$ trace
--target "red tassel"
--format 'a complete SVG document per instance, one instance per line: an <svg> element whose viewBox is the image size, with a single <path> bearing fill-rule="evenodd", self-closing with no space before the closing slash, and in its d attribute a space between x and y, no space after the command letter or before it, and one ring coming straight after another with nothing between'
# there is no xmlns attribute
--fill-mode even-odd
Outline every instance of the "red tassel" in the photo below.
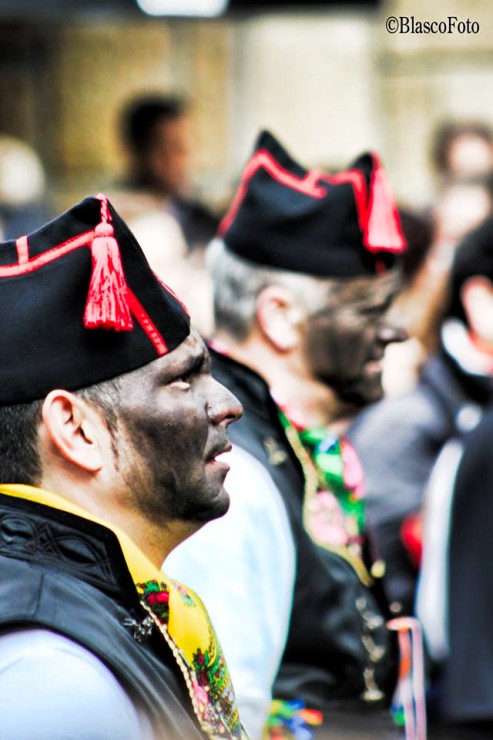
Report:
<svg viewBox="0 0 493 740"><path fill-rule="evenodd" d="M128 303L127 287L121 261L119 247L114 235L113 227L106 220L109 216L106 200L102 201L102 220L95 229L95 236L91 245L92 263L92 272L84 316L84 324L86 328L91 329L99 328L120 331L132 331L133 323Z"/></svg>
<svg viewBox="0 0 493 740"><path fill-rule="evenodd" d="M374 167L371 179L368 214L368 219L364 236L364 243L367 249L372 252L389 251L398 253L404 251L406 244L396 206L391 191L390 185L377 157L373 154Z"/></svg>

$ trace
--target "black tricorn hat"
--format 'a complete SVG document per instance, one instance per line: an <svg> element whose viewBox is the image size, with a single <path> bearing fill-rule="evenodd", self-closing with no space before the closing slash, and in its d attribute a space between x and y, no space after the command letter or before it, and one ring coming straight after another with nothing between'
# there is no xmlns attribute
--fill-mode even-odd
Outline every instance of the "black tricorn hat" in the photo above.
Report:
<svg viewBox="0 0 493 740"><path fill-rule="evenodd" d="M269 131L263 131L258 138L253 155L243 171L240 183L228 212L220 225L219 234L230 251L250 261L261 265L325 277L350 278L375 274L391 268L406 245L390 186L376 153L364 153L347 170L331 175L315 170L307 170L294 161Z"/></svg>
<svg viewBox="0 0 493 740"><path fill-rule="evenodd" d="M87 198L30 235L0 244L0 405L15 404L43 398L53 388L79 389L117 376L142 366L174 349L190 334L190 320L185 308L171 290L155 276L134 236L104 196Z"/></svg>

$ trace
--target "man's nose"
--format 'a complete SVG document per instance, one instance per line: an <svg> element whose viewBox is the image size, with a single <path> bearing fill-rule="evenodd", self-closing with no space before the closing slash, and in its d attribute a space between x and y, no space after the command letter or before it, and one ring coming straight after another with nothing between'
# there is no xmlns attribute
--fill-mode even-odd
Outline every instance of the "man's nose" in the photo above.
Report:
<svg viewBox="0 0 493 740"><path fill-rule="evenodd" d="M212 379L214 386L211 400L208 405L209 418L216 424L225 423L226 426L240 419L243 414L243 408L236 396L223 385L216 380Z"/></svg>
<svg viewBox="0 0 493 740"><path fill-rule="evenodd" d="M404 327L391 321L385 320L380 323L378 333L379 339L386 344L402 342L408 339L408 333Z"/></svg>

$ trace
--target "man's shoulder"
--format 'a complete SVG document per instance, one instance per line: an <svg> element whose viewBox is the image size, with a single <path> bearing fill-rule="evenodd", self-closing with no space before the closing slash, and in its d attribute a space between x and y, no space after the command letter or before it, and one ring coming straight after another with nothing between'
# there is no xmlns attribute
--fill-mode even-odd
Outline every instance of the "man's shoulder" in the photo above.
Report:
<svg viewBox="0 0 493 740"><path fill-rule="evenodd" d="M26 629L0 634L0 697L12 711L2 714L2 736L8 740L19 737L39 737L39 728L42 728L43 737L91 737L95 740L111 736L129 740L152 737L150 724L136 707L123 687L103 662L87 649L60 634L44 629ZM56 695L57 711L53 712L53 699ZM23 710L29 705L29 713Z"/></svg>
<svg viewBox="0 0 493 740"><path fill-rule="evenodd" d="M259 373L230 355L220 343L212 342L209 347L212 363L212 374L223 384L244 398L247 402L251 399L259 399L272 401L267 383Z"/></svg>
<svg viewBox="0 0 493 740"><path fill-rule="evenodd" d="M134 638L131 626L126 623L138 619L139 611L129 610L128 595L110 593L82 580L78 575L64 571L59 563L52 566L32 560L0 556L0 576L3 597L0 601L0 635L21 633L28 627L44 633L42 653L57 653L57 662L65 664L64 674L68 682L73 672L86 677L88 683L94 682L91 676L96 666L102 663L113 677L121 677L129 693L150 716L156 716L163 727L171 727L181 720L189 729L191 737L198 737L185 700L179 672L166 646L158 647L157 639L139 642ZM140 734L113 733L106 727L106 734L100 735L92 731L80 736L94 739L112 737L133 739L142 738ZM29 733L7 736L8 740L15 737L40 737L60 740L67 737L79 738L64 727L65 734L46 734L41 736ZM56 644L46 642L46 634L57 634ZM76 666L81 660L85 661L83 673ZM5 697L0 686L0 703ZM53 694L47 704L53 708ZM170 729L169 737L176 737ZM60 649L64 639L65 648Z"/></svg>
<svg viewBox="0 0 493 740"><path fill-rule="evenodd" d="M231 426L228 433L233 442L267 464L269 456L265 448L265 440L275 439L276 446L283 446L285 442L285 436L278 415L278 410L265 380L255 371L234 359L218 352L212 351L212 372L215 378L229 389L238 399L242 404L244 413L241 419Z"/></svg>
<svg viewBox="0 0 493 740"><path fill-rule="evenodd" d="M258 507L270 507L270 501L279 499L280 493L268 469L265 464L241 446L234 444L228 459L231 468L225 483L226 489L234 496L236 501L241 498L247 507L258 514Z"/></svg>

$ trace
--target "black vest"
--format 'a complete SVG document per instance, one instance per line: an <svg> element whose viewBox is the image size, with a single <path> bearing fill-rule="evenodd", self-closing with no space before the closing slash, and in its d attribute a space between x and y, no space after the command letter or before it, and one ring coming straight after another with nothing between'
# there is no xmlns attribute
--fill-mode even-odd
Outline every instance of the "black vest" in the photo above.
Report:
<svg viewBox="0 0 493 740"><path fill-rule="evenodd" d="M103 660L139 706L150 716L157 738L168 739L182 738L199 739L204 737L194 717L184 680L166 643L155 626L147 637L141 626L147 615L141 606L117 538L109 529L71 514L38 504L0 494L0 632L7 632L14 628L48 628L72 639Z"/></svg>
<svg viewBox="0 0 493 740"><path fill-rule="evenodd" d="M493 694L491 686L493 671L493 641L491 637L491 617L493 610L493 535L493 456L491 451L493 435L493 411L488 411L480 424L465 440L464 452L456 476L452 501L447 588L448 600L449 655L444 662L439 680L442 704L440 708L443 716L453 722L488 723L488 737L493 737Z"/></svg>
<svg viewBox="0 0 493 740"><path fill-rule="evenodd" d="M352 566L341 557L316 545L302 526L302 510L305 482L302 468L286 437L278 416L278 410L263 379L252 371L229 358L212 351L213 375L236 395L244 407L244 416L228 430L231 441L255 457L269 472L284 501L296 549L296 573L292 610L286 647L274 688L274 697L285 699L303 699L308 707L326 710L351 700L364 701L368 699L373 676L378 687L388 694L395 681L392 642L373 594L362 584Z"/></svg>

